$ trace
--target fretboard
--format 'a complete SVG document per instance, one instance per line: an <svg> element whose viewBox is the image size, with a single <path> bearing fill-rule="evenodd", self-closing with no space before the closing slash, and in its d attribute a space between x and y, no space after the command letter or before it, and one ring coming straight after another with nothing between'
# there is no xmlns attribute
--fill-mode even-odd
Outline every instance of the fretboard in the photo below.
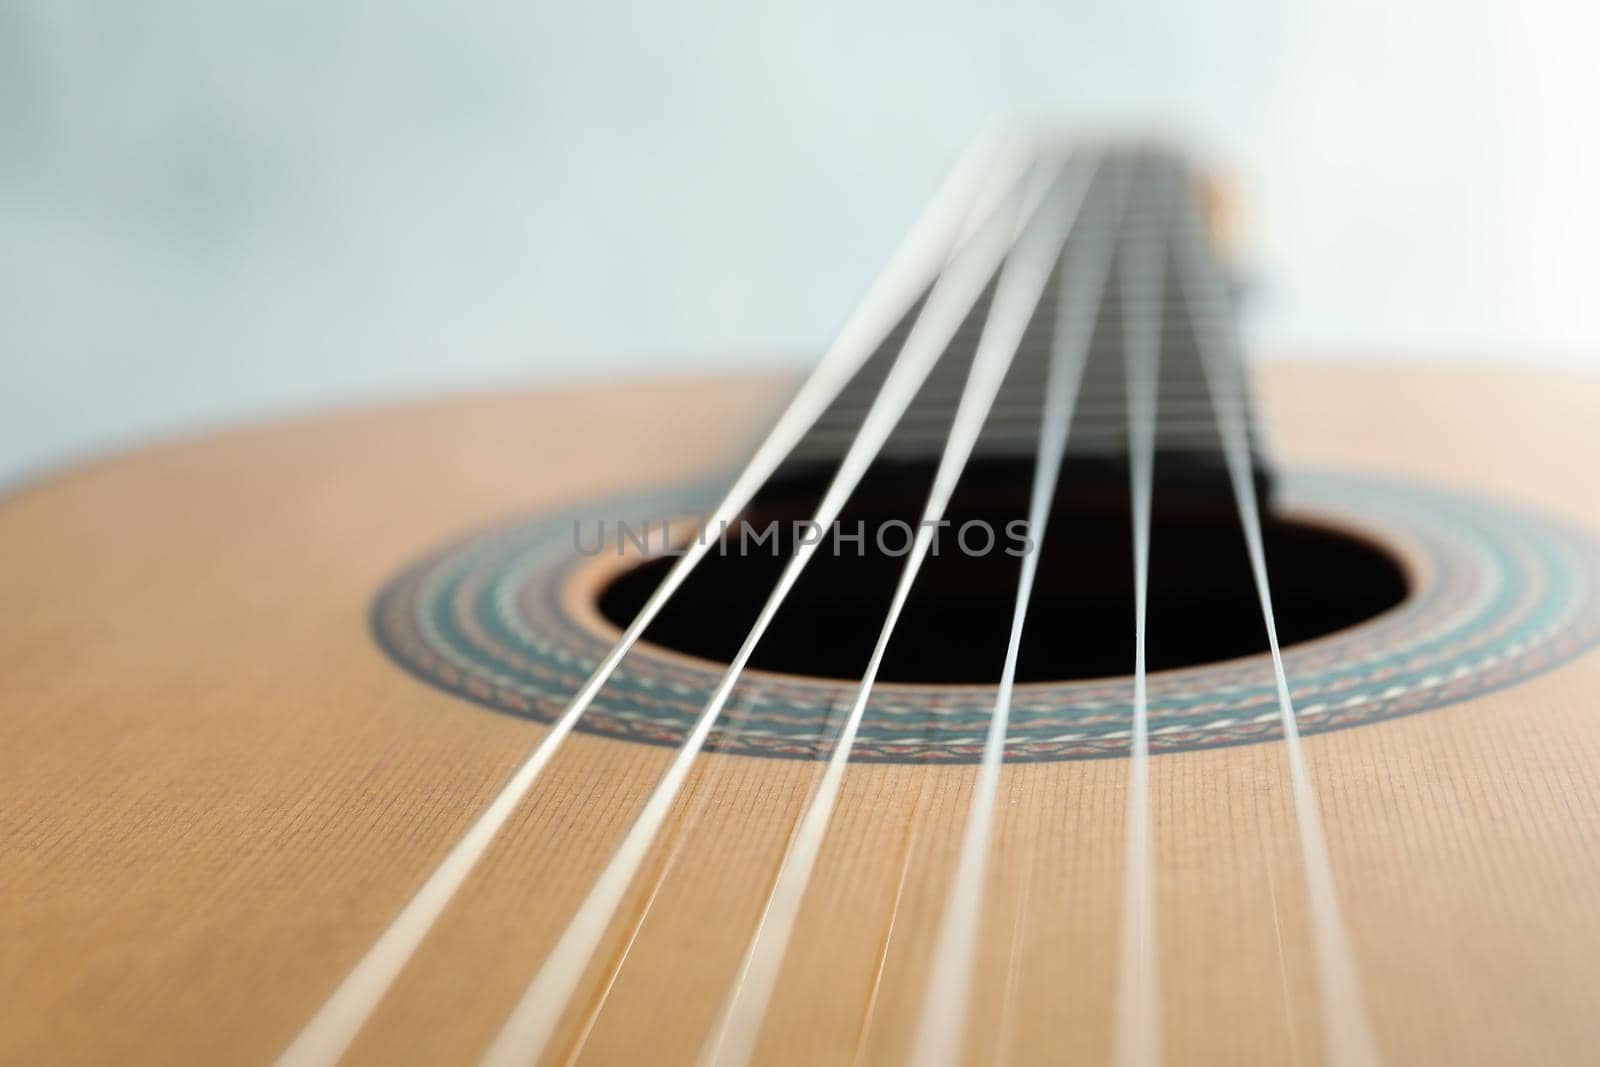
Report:
<svg viewBox="0 0 1600 1067"><path fill-rule="evenodd" d="M978 458L1029 458L1036 451L1046 384L1061 313L1094 316L1093 335L1072 417L1069 456L1115 458L1125 455L1128 439L1128 405L1123 334L1127 311L1159 319L1161 342L1156 420L1156 448L1159 458L1205 464L1220 461L1219 413L1201 364L1200 331L1223 323L1231 329L1237 309L1231 295L1205 301L1181 284L1179 271L1196 265L1179 261L1184 242L1198 239L1205 248L1204 270L1223 274L1205 235L1194 232L1203 216L1192 205L1165 203L1152 196L1133 197L1119 212L1112 185L1119 177L1128 188L1127 168L1133 169L1133 184L1157 171L1178 166L1169 156L1125 149L1102 162L1051 281L1032 317L986 423L975 453ZM943 447L985 324L993 283L973 308L881 452L886 460L915 461L935 458ZM1160 299L1151 307L1125 309L1120 275L1115 262L1096 306L1061 309L1058 283L1065 263L1087 242L1104 240L1111 227L1119 259L1134 241L1160 241L1167 254ZM920 308L914 306L862 367L792 454L795 463L827 462L843 455L913 326ZM1228 417L1245 417L1253 455L1260 456L1260 439L1248 394L1223 405ZM1243 389L1236 350L1211 353L1227 361L1230 394ZM1178 196L1190 196L1187 182L1168 181L1166 187L1183 190ZM1231 285L1208 285L1204 291L1232 294Z"/></svg>

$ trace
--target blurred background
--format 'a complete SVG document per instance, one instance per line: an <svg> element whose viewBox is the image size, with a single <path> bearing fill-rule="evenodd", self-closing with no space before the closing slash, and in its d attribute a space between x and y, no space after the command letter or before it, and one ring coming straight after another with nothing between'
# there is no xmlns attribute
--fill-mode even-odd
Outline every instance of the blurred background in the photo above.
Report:
<svg viewBox="0 0 1600 1067"><path fill-rule="evenodd" d="M1600 8L1570 2L1183 0L841 3L611 3L258 0L6 0L0 25L0 484L105 448L249 417L423 393L589 375L802 364L819 352L966 142L994 116L1040 114L1092 129L1157 125L1181 137L1238 191L1254 288L1247 329L1258 354L1551 361L1600 369L1600 158L1593 107L1600 98Z"/></svg>

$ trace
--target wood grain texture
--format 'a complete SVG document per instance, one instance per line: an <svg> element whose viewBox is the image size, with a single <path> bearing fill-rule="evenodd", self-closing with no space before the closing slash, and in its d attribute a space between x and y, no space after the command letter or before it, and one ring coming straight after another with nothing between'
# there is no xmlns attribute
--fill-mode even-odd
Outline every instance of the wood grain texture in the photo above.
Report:
<svg viewBox="0 0 1600 1067"><path fill-rule="evenodd" d="M365 613L380 582L423 548L501 516L617 490L689 479L728 464L782 393L773 382L692 381L462 399L241 430L92 464L22 489L0 503L0 963L0 1064L266 1065L305 1021L534 742L543 728L461 702L404 675L370 641ZM1561 1065L1592 1063L1600 1029L1600 657L1591 654L1526 683L1431 713L1305 740L1377 1037L1390 1064ZM1152 773L1166 1045L1173 1065L1321 1063L1297 843L1280 746L1258 745L1156 757ZM974 768L872 765L851 768L758 1052L764 1064L899 1063L907 1051ZM636 886L565 1023L552 1064L669 1064L690 1062L726 989L817 766L791 761L711 756L645 871L666 873L656 896ZM968 1050L971 1063L1107 1062L1122 868L1124 765L1106 760L1007 767ZM346 1061L352 1065L473 1064L671 756L664 749L575 735L427 941ZM1405 476L1493 495L1600 529L1596 381L1504 371L1270 364L1262 380L1275 453L1286 462Z"/></svg>

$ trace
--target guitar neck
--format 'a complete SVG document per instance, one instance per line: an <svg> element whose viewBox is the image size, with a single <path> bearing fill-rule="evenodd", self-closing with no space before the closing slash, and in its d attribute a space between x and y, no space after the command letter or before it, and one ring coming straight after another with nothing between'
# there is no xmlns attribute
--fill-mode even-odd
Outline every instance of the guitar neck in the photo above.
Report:
<svg viewBox="0 0 1600 1067"><path fill-rule="evenodd" d="M1237 309L1230 285L1215 286L1229 297L1207 302L1177 283L1179 249L1190 236L1181 227L1199 225L1199 211L1173 203L1144 239L1160 241L1166 257L1161 299L1153 307L1125 308L1121 272L1113 267L1094 311L1093 337L1073 404L1068 465L1093 481L1103 476L1109 486L1125 481L1129 428L1129 401L1124 334L1131 317L1156 317L1162 337L1155 421L1156 477L1168 485L1216 484L1222 478L1219 418L1245 418L1257 482L1270 485L1269 469L1236 345L1213 355L1227 362L1221 380L1240 383L1243 394L1219 406L1208 385L1201 359L1201 331L1225 323L1229 337ZM1060 265L1030 321L974 451L976 463L1031 462L1037 450L1051 359L1060 328ZM949 434L984 327L993 293L993 285L974 306L880 454L884 463L918 465L936 460ZM849 445L915 323L920 304L911 309L794 450L789 470L836 463ZM1060 261L1068 262L1077 248L1122 225L1103 178L1095 186ZM1143 153L1121 163L1139 170L1173 165L1170 159ZM1221 273L1225 269L1208 254L1206 268Z"/></svg>

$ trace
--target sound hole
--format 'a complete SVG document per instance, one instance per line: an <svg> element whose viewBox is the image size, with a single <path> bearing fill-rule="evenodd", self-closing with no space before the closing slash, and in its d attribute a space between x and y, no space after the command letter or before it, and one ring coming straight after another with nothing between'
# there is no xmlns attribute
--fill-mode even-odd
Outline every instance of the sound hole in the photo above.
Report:
<svg viewBox="0 0 1600 1067"><path fill-rule="evenodd" d="M887 683L993 684L1002 669L1020 567L1021 541L1007 535L1007 524L1026 512L1027 465L988 465L969 471L952 502L937 554L924 563L879 673ZM1133 673L1133 565L1128 501L1105 472L1068 469L1045 537L1018 666L1019 682L1066 681ZM750 661L753 668L830 679L859 679L869 657L905 562L902 527L918 519L931 472L916 465L874 470L840 520L842 533L867 532L861 543L825 538ZM1159 486L1151 531L1147 655L1151 671L1193 666L1265 652L1266 636L1237 514L1225 484ZM741 550L738 525L698 567L645 636L647 642L721 663L735 655L796 544L795 520L810 517L824 483L801 475L769 487L744 518L744 531L776 531L752 551L747 533ZM1288 646L1354 626L1402 602L1409 589L1398 561L1378 546L1342 532L1275 516L1263 514L1263 534L1280 640ZM600 612L619 626L631 621L673 561L658 557L622 573L600 595ZM991 551L968 553L956 539L961 526L984 523L997 535ZM966 549L982 547L981 527L970 527Z"/></svg>

